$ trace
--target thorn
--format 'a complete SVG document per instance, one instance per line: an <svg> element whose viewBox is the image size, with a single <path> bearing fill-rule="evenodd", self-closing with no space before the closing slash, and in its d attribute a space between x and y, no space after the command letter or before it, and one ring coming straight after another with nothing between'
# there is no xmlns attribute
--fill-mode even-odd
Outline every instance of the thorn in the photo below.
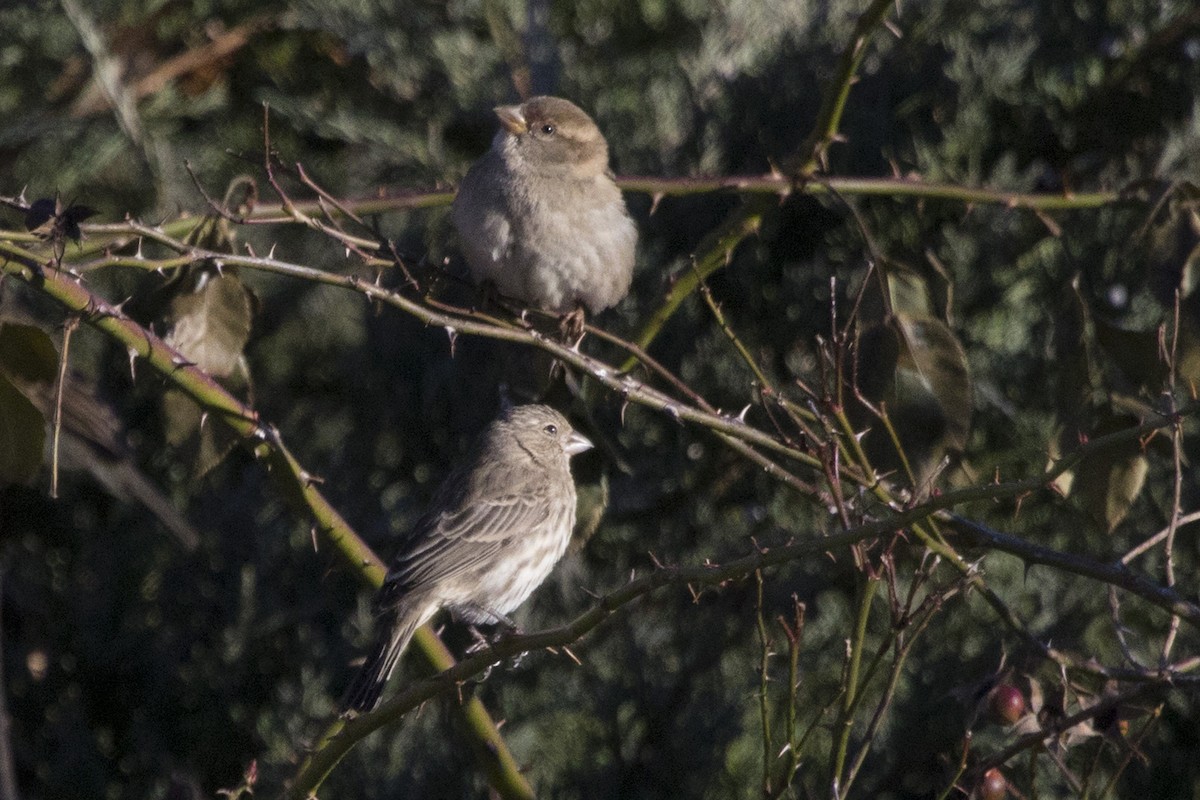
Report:
<svg viewBox="0 0 1200 800"><path fill-rule="evenodd" d="M317 534L317 529L315 525L310 526L310 534L314 553L319 552L319 542Z"/></svg>
<svg viewBox="0 0 1200 800"><path fill-rule="evenodd" d="M665 195L663 192L655 192L652 196L652 203L649 212L649 216L653 216L655 213L660 202Z"/></svg>
<svg viewBox="0 0 1200 800"><path fill-rule="evenodd" d="M136 380L136 368L135 370L136 359L138 355L136 351L132 348L128 348L127 351L130 366L131 380Z"/></svg>
<svg viewBox="0 0 1200 800"><path fill-rule="evenodd" d="M745 417L749 410L752 406L752 404L747 404L737 416L736 421L742 424L745 424Z"/></svg>
<svg viewBox="0 0 1200 800"><path fill-rule="evenodd" d="M308 488L316 484L324 484L324 479L318 476L312 474L304 470L300 470L298 477Z"/></svg>
<svg viewBox="0 0 1200 800"><path fill-rule="evenodd" d="M444 328L448 336L450 347L450 355L452 359L455 355L456 342L458 334L456 328L448 325L444 327Z"/></svg>
<svg viewBox="0 0 1200 800"><path fill-rule="evenodd" d="M564 644L561 648L564 653L578 666L582 666L582 661L566 646Z"/></svg>

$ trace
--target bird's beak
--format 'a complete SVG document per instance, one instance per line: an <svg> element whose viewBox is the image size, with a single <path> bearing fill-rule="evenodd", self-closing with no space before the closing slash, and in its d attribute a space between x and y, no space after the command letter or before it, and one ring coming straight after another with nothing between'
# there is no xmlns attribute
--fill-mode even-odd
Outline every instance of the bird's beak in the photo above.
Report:
<svg viewBox="0 0 1200 800"><path fill-rule="evenodd" d="M519 104L518 105L500 106L493 109L501 124L506 130L515 135L519 135L526 132L527 126L527 122Z"/></svg>
<svg viewBox="0 0 1200 800"><path fill-rule="evenodd" d="M593 448L593 443L578 432L572 431L564 448L564 450L568 456L572 456Z"/></svg>

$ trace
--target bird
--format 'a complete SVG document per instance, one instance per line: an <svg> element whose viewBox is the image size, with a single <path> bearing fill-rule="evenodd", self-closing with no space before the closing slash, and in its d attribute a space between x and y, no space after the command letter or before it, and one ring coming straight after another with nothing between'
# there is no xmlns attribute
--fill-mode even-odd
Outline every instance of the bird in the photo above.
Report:
<svg viewBox="0 0 1200 800"><path fill-rule="evenodd" d="M548 406L533 404L510 407L490 423L477 438L465 460L440 484L427 510L401 540L388 573L373 602L378 628L373 646L343 699L343 712L366 713L378 707L384 687L416 629L444 608L471 625L502 623L545 580L570 543L576 510L576 491L568 459L593 447L591 442L572 428L566 417Z"/></svg>
<svg viewBox="0 0 1200 800"><path fill-rule="evenodd" d="M452 216L473 279L480 284L491 283L501 295L558 315L578 313L582 323L582 308L595 315L621 301L630 291L638 232L610 170L607 142L592 118L570 100L548 96L535 96L517 105L502 105L493 109L501 124L489 150L469 168L453 201Z"/></svg>

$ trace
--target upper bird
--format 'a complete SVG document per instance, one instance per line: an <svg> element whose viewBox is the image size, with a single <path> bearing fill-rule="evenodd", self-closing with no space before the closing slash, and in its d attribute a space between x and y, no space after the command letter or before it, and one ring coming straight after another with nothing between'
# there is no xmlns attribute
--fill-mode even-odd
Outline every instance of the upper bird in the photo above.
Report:
<svg viewBox="0 0 1200 800"><path fill-rule="evenodd" d="M435 494L429 509L406 535L373 604L380 621L375 644L346 695L343 708L368 712L377 706L385 684L416 629L444 607L471 624L501 622L543 582L569 545L576 513L576 493L568 458L593 446L561 414L545 405L522 405L507 410L481 433L464 463L447 477Z"/></svg>
<svg viewBox="0 0 1200 800"><path fill-rule="evenodd" d="M569 100L539 95L517 105L496 107L501 126L489 149L471 168L463 180L453 204L453 217L474 280L492 282L501 294L553 313L564 314L585 306L593 315L617 303L628 293L633 273L637 231L609 168L607 142L590 116Z"/></svg>

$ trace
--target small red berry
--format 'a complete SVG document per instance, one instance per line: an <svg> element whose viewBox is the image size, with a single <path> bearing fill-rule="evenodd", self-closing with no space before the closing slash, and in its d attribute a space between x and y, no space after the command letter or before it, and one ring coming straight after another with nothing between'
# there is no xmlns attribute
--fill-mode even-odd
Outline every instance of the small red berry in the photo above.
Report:
<svg viewBox="0 0 1200 800"><path fill-rule="evenodd" d="M1005 800L1008 795L1008 783L1002 772L997 768L991 768L984 775L978 787L978 797L982 800Z"/></svg>
<svg viewBox="0 0 1200 800"><path fill-rule="evenodd" d="M992 689L988 703L991 715L997 722L1007 725L1012 725L1024 716L1026 709L1026 701L1021 691L1013 685L1005 683L998 685Z"/></svg>

